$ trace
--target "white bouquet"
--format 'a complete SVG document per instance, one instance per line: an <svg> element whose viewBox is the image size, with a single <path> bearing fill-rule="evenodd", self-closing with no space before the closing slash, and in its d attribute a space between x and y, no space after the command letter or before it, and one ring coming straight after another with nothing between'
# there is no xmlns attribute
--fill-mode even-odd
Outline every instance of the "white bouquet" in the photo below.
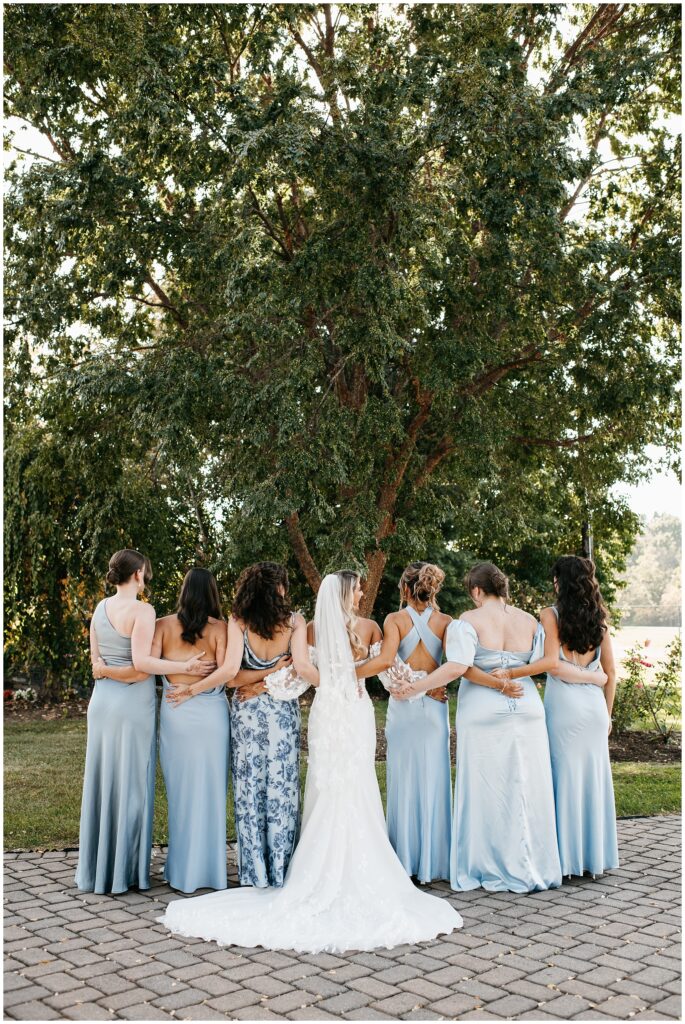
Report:
<svg viewBox="0 0 685 1024"><path fill-rule="evenodd" d="M427 672L420 670L414 670L396 654L392 667L378 674L379 679L391 696L399 690L425 677ZM370 657L375 657L380 653L381 643L377 642L370 647ZM424 695L420 693L406 699L411 702L419 699Z"/></svg>
<svg viewBox="0 0 685 1024"><path fill-rule="evenodd" d="M298 675L293 665L289 665L268 674L264 681L266 692L275 699L286 701L296 700L312 685ZM316 649L309 645L308 650L311 662L316 666Z"/></svg>

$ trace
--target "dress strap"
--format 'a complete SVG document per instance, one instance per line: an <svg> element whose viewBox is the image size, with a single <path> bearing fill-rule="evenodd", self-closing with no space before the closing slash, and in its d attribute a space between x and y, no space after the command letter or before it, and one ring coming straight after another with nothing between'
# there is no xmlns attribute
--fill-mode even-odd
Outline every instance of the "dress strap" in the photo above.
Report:
<svg viewBox="0 0 685 1024"><path fill-rule="evenodd" d="M439 665L442 659L442 645L440 639L430 630L428 623L434 610L429 606L421 615L412 606L407 606L406 610L409 614L413 623L412 630L403 638L398 649L398 654L403 661L407 661L418 645L422 641L434 661Z"/></svg>

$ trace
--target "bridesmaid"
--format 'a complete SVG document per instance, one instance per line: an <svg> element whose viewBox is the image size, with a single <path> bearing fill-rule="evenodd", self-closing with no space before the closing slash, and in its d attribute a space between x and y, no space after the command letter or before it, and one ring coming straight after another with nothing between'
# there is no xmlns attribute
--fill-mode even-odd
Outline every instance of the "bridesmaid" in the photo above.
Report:
<svg viewBox="0 0 685 1024"><path fill-rule="evenodd" d="M468 669L460 685L456 722L457 736L457 767L451 853L450 885L456 891L482 887L490 891L529 892L561 885L561 874L556 835L552 775L543 704L532 680L526 673L520 682L488 676L485 685ZM508 604L508 580L492 563L479 563L470 570L464 583L476 608L448 627L445 641L448 663L420 682L420 690L461 675L462 666L473 666L490 673L497 668L526 666L543 652L544 635L533 616Z"/></svg>
<svg viewBox="0 0 685 1024"><path fill-rule="evenodd" d="M287 594L288 578L285 568L273 562L260 562L243 571L238 581L228 632L228 646L224 664L203 681L169 696L170 701L184 699L209 687L224 684L235 687L241 683L238 673L242 669L247 671L246 680L257 679L257 695L247 700L232 699L230 712L231 730L231 753L239 878L241 885L261 887L282 886L298 833L300 784L299 779L300 724L299 702L277 700L264 691L261 679L266 671L279 668L291 657L297 673L310 681L318 681L318 674L310 665L307 652L306 623L302 616L291 612Z"/></svg>
<svg viewBox="0 0 685 1024"><path fill-rule="evenodd" d="M592 561L577 556L563 556L557 560L552 570L557 600L554 606L544 609L540 617L545 630L545 657L532 668L538 672L548 669L544 701L551 754L561 868L564 875L600 874L619 865L613 786L608 747L608 735L611 730L611 714L616 686L616 671L607 619Z"/></svg>
<svg viewBox="0 0 685 1024"><path fill-rule="evenodd" d="M443 685L406 702L389 697L385 730L387 742L387 823L390 842L408 874L424 884L436 879L449 879L449 857L452 805L449 713L446 689ZM364 678L388 669L397 655L413 669L430 672L441 663L443 638L452 617L439 611L436 598L446 575L437 565L418 561L406 566L399 583L401 611L389 614L385 620L382 649L379 655L357 669L357 676Z"/></svg>
<svg viewBox="0 0 685 1024"><path fill-rule="evenodd" d="M96 680L87 715L87 742L80 826L79 855L75 881L79 890L100 893L122 893L132 886L149 889L156 756L155 731L156 702L154 673L183 670L195 675L210 672L212 667L197 655L182 664L150 657L155 621L154 608L137 599L153 576L149 560L136 550L124 549L111 556L106 580L116 587L116 595L97 604L90 626L91 656Z"/></svg>
<svg viewBox="0 0 685 1024"><path fill-rule="evenodd" d="M197 698L178 707L163 699L160 711L160 759L168 799L168 853L163 876L172 888L189 893L201 888L222 889L227 888L226 851L226 808L229 762L229 715L224 686L218 685L201 693ZM176 613L157 620L152 650L154 656L181 660L196 654L199 646L213 662L223 663L226 652L226 624L222 617L216 580L210 571L193 567L183 580ZM186 674L178 672L162 676L164 698L172 686L188 684L194 680Z"/></svg>

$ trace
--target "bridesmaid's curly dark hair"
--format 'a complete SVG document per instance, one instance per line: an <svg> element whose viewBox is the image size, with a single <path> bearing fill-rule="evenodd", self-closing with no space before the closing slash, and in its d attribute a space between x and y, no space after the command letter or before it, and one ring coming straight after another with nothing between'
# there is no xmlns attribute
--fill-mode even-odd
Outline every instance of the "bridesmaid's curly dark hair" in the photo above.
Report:
<svg viewBox="0 0 685 1024"><path fill-rule="evenodd" d="M237 582L232 614L244 622L249 629L265 639L272 639L278 628L289 623L291 609L288 594L289 581L286 569L282 565L272 562L259 562L249 567L242 572ZM279 593L279 587L283 588L284 594Z"/></svg>
<svg viewBox="0 0 685 1024"><path fill-rule="evenodd" d="M559 633L561 645L582 655L599 646L607 629L607 613L596 577L594 564L590 559L569 555L558 558L552 569L552 575L558 586L556 605L559 616Z"/></svg>

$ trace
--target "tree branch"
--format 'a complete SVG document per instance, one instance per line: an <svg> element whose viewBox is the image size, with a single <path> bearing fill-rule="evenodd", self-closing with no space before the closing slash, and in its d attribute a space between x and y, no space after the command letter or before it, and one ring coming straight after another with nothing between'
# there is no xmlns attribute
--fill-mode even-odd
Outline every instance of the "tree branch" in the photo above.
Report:
<svg viewBox="0 0 685 1024"><path fill-rule="evenodd" d="M281 239L268 217L262 211L257 198L252 188L248 186L248 191L253 203L253 211L260 219L266 228L267 232L274 241L279 245L288 261L292 261L292 254L289 250L285 242Z"/></svg>

